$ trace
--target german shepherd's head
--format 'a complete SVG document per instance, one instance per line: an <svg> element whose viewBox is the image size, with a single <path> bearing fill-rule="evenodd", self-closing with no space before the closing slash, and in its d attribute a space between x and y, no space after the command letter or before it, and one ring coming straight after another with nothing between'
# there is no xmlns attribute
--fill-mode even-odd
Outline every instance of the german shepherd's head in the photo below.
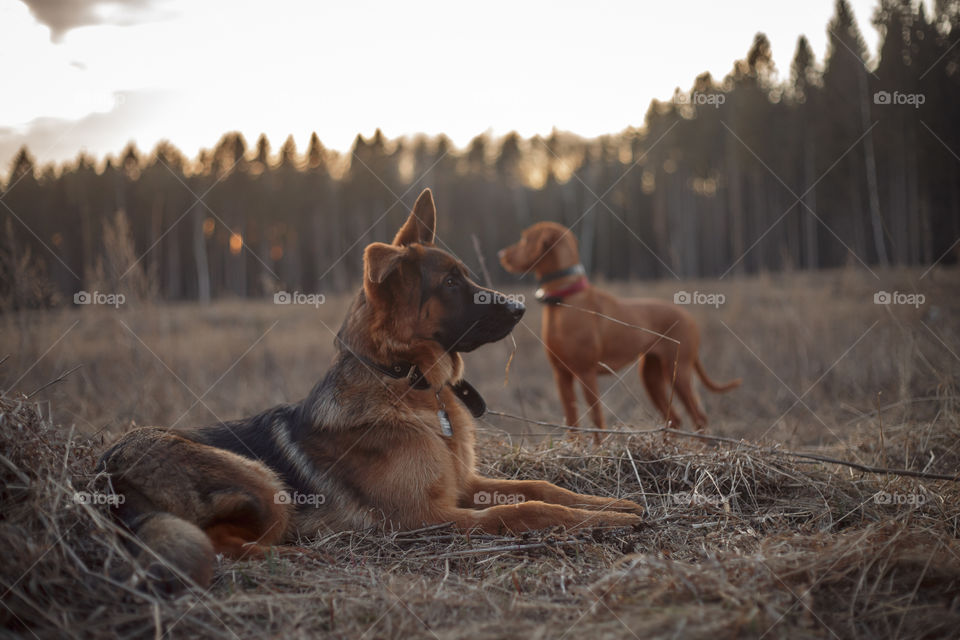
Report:
<svg viewBox="0 0 960 640"><path fill-rule="evenodd" d="M465 265L448 253L435 246L436 211L431 191L427 188L419 196L411 213L391 244L376 242L367 246L364 253L364 279L363 290L345 324L346 333L355 338L357 332L349 328L356 318L369 339L364 346L375 352L366 354L381 360L406 359L415 362L436 362L442 355L471 351L484 344L506 337L524 314L525 306L500 293L480 286L469 278Z"/></svg>

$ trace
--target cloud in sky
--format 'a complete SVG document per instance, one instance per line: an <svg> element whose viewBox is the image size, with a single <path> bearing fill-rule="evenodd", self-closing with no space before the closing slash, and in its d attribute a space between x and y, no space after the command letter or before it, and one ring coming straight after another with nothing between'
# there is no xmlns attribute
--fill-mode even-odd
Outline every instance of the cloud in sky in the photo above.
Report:
<svg viewBox="0 0 960 640"><path fill-rule="evenodd" d="M171 94L157 91L118 93L114 98L113 107L107 111L92 113L78 119L50 118L40 118L33 121L24 129L0 128L0 163L12 158L24 144L41 160L53 158L73 159L82 151L88 151L97 156L105 148L117 154L131 140L151 140L151 145L164 138L164 129L171 125L171 120L182 115L176 112L175 99ZM0 170L8 170L7 166L0 165Z"/></svg>
<svg viewBox="0 0 960 640"><path fill-rule="evenodd" d="M156 0L21 0L28 8L38 22L50 28L50 41L61 42L65 34L72 29L85 26L108 24L117 25L133 25L156 17L153 5L157 4Z"/></svg>

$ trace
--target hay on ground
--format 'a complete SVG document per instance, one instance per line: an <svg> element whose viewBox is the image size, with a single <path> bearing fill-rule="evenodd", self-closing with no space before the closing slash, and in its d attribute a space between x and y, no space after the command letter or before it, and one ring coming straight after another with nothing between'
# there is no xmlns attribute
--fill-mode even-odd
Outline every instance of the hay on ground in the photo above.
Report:
<svg viewBox="0 0 960 640"><path fill-rule="evenodd" d="M957 483L867 474L742 447L648 434L608 441L600 450L564 441L521 450L492 437L482 438L478 448L482 474L548 480L577 491L631 498L647 507L647 521L635 530L543 531L517 536L463 535L441 525L410 532L349 532L308 540L311 557L235 562L221 559L214 585L207 591L189 590L172 599L151 592L132 562L129 537L108 518L106 506L76 500L77 492L94 492L102 481L91 473L102 444L88 442L46 421L43 406L27 399L0 396L0 505L2 628L27 637L225 637L311 637L323 632L335 637L559 637L569 630L587 637L655 636L880 637L924 638L953 636L960 627L960 547L957 542L959 506ZM895 460L903 466L958 472L950 444L957 442L956 419L934 427L910 425L889 427L882 451L868 436L850 449L871 465Z"/></svg>

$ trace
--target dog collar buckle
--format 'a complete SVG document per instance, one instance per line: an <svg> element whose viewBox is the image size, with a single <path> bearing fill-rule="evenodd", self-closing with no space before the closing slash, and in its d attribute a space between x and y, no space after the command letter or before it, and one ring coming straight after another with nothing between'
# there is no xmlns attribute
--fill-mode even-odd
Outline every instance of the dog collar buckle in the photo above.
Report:
<svg viewBox="0 0 960 640"><path fill-rule="evenodd" d="M411 386L415 387L416 385L423 376L419 369L414 365L410 365L405 376ZM395 369L401 365L394 365Z"/></svg>
<svg viewBox="0 0 960 640"><path fill-rule="evenodd" d="M539 302L543 304L552 305L562 302L562 298L554 296L548 295L543 288L538 288L535 293L535 299Z"/></svg>
<svg viewBox="0 0 960 640"><path fill-rule="evenodd" d="M567 297L583 290L587 287L588 282L586 276L580 278L569 286L550 292L548 292L542 287L537 290L534 297L541 303L549 305L555 305L561 303Z"/></svg>

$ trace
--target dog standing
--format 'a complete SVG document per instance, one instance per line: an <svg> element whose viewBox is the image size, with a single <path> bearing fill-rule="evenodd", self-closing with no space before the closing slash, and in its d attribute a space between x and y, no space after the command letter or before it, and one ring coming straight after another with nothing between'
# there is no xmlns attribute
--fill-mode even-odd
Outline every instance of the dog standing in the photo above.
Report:
<svg viewBox="0 0 960 640"><path fill-rule="evenodd" d="M101 457L100 469L109 473L114 490L125 498L116 515L149 547L154 577L173 590L183 574L202 586L212 581L215 553L234 558L266 555L272 546L321 533L377 527L405 529L450 522L462 531L517 532L560 525L569 529L600 524L623 526L639 523L641 507L631 501L577 494L546 482L484 478L475 472L473 419L484 412L483 398L464 380L461 354L506 337L522 316L524 307L470 281L461 262L434 246L435 210L431 192L425 189L392 244L372 243L364 251L364 282L336 338L337 351L331 369L302 402L276 407L252 418L184 431L144 428L127 433Z"/></svg>
<svg viewBox="0 0 960 640"><path fill-rule="evenodd" d="M503 268L512 273L535 272L541 288L536 295L545 305L542 321L542 337L559 392L567 424L576 427L579 421L574 388L575 379L581 383L593 423L597 429L605 429L605 421L598 390L598 375L618 370L639 359L639 372L647 393L656 408L675 428L682 423L670 405L668 391L672 385L698 430L705 428L707 420L692 384L695 371L706 387L715 392L725 392L740 385L740 379L719 385L708 377L699 359L699 331L693 316L677 306L657 299L621 300L590 285L580 262L577 240L569 229L554 222L540 222L523 231L520 241L500 251L498 255ZM633 327L641 327L673 339L669 340ZM604 319L594 313L606 315L625 324ZM558 306L562 302L576 309Z"/></svg>

